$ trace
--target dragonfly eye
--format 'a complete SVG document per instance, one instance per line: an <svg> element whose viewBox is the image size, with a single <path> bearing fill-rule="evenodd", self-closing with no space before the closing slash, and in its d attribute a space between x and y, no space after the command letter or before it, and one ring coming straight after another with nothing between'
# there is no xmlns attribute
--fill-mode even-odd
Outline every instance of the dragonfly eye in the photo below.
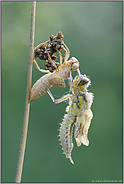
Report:
<svg viewBox="0 0 124 184"><path fill-rule="evenodd" d="M82 79L78 85L79 86L84 86L89 82Z"/></svg>

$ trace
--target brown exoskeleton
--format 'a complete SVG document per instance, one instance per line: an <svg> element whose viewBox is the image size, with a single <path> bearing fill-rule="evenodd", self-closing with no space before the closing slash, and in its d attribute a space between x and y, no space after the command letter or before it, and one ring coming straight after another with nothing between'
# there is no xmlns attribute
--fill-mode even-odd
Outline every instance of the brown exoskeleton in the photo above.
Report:
<svg viewBox="0 0 124 184"><path fill-rule="evenodd" d="M70 53L66 52L65 59L64 58L64 63L62 63L62 55L60 51L59 52L60 60L60 64L58 68L52 73L51 72L43 76L38 80L36 82L33 86L30 92L30 97L29 102L31 102L31 103L38 98L39 98L45 94L47 92L50 96L51 98L51 93L49 89L52 87L57 87L55 86L64 87L66 86L64 80L70 78L71 74L71 71L75 71L77 70L79 76L81 75L80 72L79 68L79 64L78 60L74 57L67 61L68 58ZM48 53L48 57L50 57L49 55Z"/></svg>
<svg viewBox="0 0 124 184"><path fill-rule="evenodd" d="M68 47L67 47L62 39L64 37L62 33L60 32L58 32L56 36L52 35L50 36L50 40L47 41L38 45L34 50L34 62L38 70L45 73L53 72L54 70L58 68L59 65L60 64L54 61L57 57L52 54L57 53L62 49L67 52L69 56L70 54ZM45 70L41 69L40 68L37 63L35 59L36 58L38 57L41 60L49 61L44 65L46 66Z"/></svg>

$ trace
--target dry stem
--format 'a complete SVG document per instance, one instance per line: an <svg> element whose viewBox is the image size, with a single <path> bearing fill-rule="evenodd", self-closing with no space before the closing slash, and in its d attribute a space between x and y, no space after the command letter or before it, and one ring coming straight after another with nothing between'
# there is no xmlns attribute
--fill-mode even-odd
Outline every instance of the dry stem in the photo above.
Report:
<svg viewBox="0 0 124 184"><path fill-rule="evenodd" d="M34 1L32 2L31 17L31 23L30 36L30 40L29 55L28 66L27 79L27 83L26 100L25 105L24 118L23 122L22 135L21 140L19 153L18 160L17 168L16 173L15 181L16 183L20 183L21 179L23 165L24 157L26 142L28 126L29 112L30 107L29 98L29 93L31 88L32 72L32 66L34 55L34 35L35 19L35 13L36 1Z"/></svg>

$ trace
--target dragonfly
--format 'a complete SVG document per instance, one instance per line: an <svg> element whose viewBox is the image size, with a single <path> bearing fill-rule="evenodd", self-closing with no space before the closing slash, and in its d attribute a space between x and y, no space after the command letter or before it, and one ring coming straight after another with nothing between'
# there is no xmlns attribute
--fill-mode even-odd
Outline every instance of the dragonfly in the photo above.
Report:
<svg viewBox="0 0 124 184"><path fill-rule="evenodd" d="M90 126L91 122L92 117L93 119L93 114L91 110L91 104L92 106L94 96L93 93L88 92L87 88L91 85L91 81L85 74L80 76L78 74L72 81L72 77L71 75L69 79L69 83L72 93L73 94L68 94L59 99L57 99L55 100L53 96L49 90L48 92L52 99L55 104L56 104L60 103L69 99L69 106L67 106L66 111L66 113L60 127L60 132L59 134L63 152L66 156L66 158L69 158L71 163L74 164L74 163L71 157L71 153L73 148L72 136L74 124L75 126L74 137L76 141L78 147L81 146L81 143L87 146L89 145L89 141L87 136L88 134L88 130Z"/></svg>

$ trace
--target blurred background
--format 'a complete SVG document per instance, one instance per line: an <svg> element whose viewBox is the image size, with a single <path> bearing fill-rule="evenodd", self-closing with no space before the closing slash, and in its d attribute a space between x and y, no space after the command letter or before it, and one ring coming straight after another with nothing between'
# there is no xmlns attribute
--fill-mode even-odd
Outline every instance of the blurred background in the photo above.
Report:
<svg viewBox="0 0 124 184"><path fill-rule="evenodd" d="M94 101L91 109L94 115L91 124L88 135L90 142L89 147L83 146L77 147L73 137L74 147L72 153L72 158L76 164L72 165L62 152L60 143L58 140L59 128L63 118L68 103L64 102L60 104L55 105L47 94L33 102L30 109L30 116L29 121L28 134L22 178L22 182L83 182L105 182L109 181L116 182L122 182L122 135L123 131L122 110L122 65L123 61L122 52L122 2L36 2L35 47L40 43L47 41L51 35L55 35L60 31L65 35L63 39L71 51L70 57L74 56L79 60L81 73L89 76L92 83L88 90L94 94ZM27 71L29 52L30 26L31 14L31 2L1 2L2 18L2 34L1 69L2 73L1 98L2 103L1 107L2 111L1 126L1 147L2 151L1 160L2 164L1 171L1 176L2 182L14 182L15 177L19 150L23 121L26 93L27 75ZM61 98L62 95L69 93L68 81L66 81L66 88L52 88L51 90L55 98ZM40 73L33 63L33 68L32 85L44 74ZM44 61L36 60L42 69L44 67ZM77 73L73 72L73 78Z"/></svg>

